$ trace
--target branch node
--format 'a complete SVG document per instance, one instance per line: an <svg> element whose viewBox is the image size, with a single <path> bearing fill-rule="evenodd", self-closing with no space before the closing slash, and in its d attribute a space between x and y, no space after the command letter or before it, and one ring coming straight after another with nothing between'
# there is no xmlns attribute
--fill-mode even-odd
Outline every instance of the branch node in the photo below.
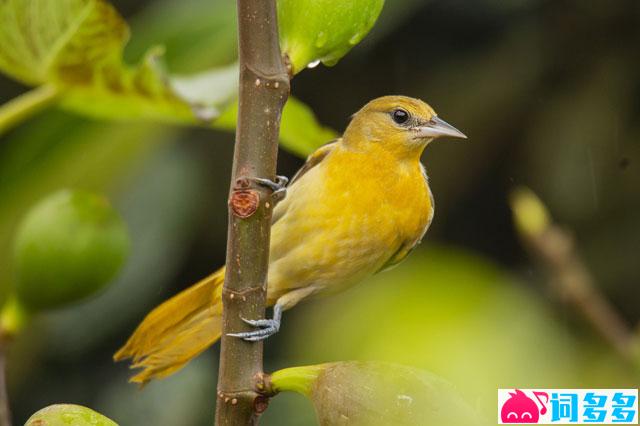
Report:
<svg viewBox="0 0 640 426"><path fill-rule="evenodd" d="M271 397L275 396L278 392L273 387L271 380L271 374L260 372L255 375L255 387L258 393L266 397Z"/></svg>
<svg viewBox="0 0 640 426"><path fill-rule="evenodd" d="M251 184L251 180L250 178L245 176L240 176L242 177L237 178L235 182L234 190L242 189L246 189L250 188Z"/></svg>
<svg viewBox="0 0 640 426"><path fill-rule="evenodd" d="M254 411L259 414L265 412L268 407L269 402L269 398L265 396L261 395L258 395L254 400L253 405Z"/></svg>
<svg viewBox="0 0 640 426"><path fill-rule="evenodd" d="M225 287L222 292L223 297L231 301L238 299L243 300L241 301L246 301L248 295L252 293L258 293L263 291L264 287L259 286L257 287L251 287L238 291L229 289Z"/></svg>
<svg viewBox="0 0 640 426"><path fill-rule="evenodd" d="M288 54L284 54L283 57L283 62L290 80L294 77L294 72L292 63Z"/></svg>
<svg viewBox="0 0 640 426"><path fill-rule="evenodd" d="M231 195L229 202L229 204L235 216L245 219L253 215L257 211L260 200L260 197L257 191L253 190L234 190Z"/></svg>
<svg viewBox="0 0 640 426"><path fill-rule="evenodd" d="M272 72L262 71L258 71L248 64L243 71L247 72L250 79L255 81L255 86L258 87L264 83L264 87L271 87L275 89L279 89L281 84L288 94L290 83L290 79L287 70L284 72L276 71Z"/></svg>

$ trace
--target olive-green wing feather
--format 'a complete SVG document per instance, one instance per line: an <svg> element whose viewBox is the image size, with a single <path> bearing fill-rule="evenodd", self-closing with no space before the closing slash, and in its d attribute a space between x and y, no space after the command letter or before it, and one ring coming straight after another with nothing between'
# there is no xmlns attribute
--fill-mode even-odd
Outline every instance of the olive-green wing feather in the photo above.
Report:
<svg viewBox="0 0 640 426"><path fill-rule="evenodd" d="M318 165L333 149L336 145L336 143L340 140L336 139L323 145L307 157L305 164L298 170L291 180L290 184L294 184L298 180L305 174L314 167Z"/></svg>
<svg viewBox="0 0 640 426"><path fill-rule="evenodd" d="M290 181L289 186L293 185L305 174L320 163L333 149L339 141L339 138L317 148L313 153L309 155L305 163L296 173ZM272 225L278 221L286 212L288 204L286 198L281 203L277 205L273 213L272 220Z"/></svg>

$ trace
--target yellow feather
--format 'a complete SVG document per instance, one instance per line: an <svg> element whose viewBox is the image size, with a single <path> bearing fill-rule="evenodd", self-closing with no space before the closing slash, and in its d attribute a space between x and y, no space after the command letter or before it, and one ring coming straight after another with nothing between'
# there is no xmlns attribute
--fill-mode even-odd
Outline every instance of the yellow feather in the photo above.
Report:
<svg viewBox="0 0 640 426"><path fill-rule="evenodd" d="M130 380L143 385L151 379L165 377L180 369L189 361L217 341L221 333L221 324L222 308L221 295L224 278L224 267L161 304L148 314L126 343L113 357L117 361L132 358L132 368L144 369Z"/></svg>

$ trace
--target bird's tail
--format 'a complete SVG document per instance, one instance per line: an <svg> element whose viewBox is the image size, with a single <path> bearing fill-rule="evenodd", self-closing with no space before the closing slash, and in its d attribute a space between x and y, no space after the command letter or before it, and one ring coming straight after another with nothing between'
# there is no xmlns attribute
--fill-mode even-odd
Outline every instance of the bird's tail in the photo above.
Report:
<svg viewBox="0 0 640 426"><path fill-rule="evenodd" d="M221 335L222 319L222 287L225 271L221 269L161 304L149 313L124 345L113 357L117 361L132 358L131 368L141 368L143 370L129 380L132 382L144 384L153 379L166 377L180 369L195 357L217 341Z"/></svg>

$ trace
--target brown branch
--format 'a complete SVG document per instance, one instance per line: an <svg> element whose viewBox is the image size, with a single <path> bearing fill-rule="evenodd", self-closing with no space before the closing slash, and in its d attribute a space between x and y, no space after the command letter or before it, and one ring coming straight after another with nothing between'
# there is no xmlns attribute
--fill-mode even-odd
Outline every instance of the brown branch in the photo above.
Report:
<svg viewBox="0 0 640 426"><path fill-rule="evenodd" d="M596 332L616 350L624 358L631 361L635 358L634 336L629 326L620 315L617 310L595 284L593 279L586 266L576 252L574 242L568 232L556 226L550 226L544 233L537 237L529 240L533 252L540 258L551 272L551 287L557 292L561 299L574 305Z"/></svg>
<svg viewBox="0 0 640 426"><path fill-rule="evenodd" d="M263 344L246 342L226 334L250 330L241 318L255 319L264 317L271 215L273 206L270 192L251 183L253 177L275 179L278 137L281 113L289 93L289 79L279 47L276 0L237 0L238 14L240 80L238 121L229 204L229 220L226 273L223 295L224 309L217 400L216 425L243 425L256 424L259 414L266 409L266 399L256 388L257 379L262 373Z"/></svg>
<svg viewBox="0 0 640 426"><path fill-rule="evenodd" d="M7 391L6 364L6 348L8 342L1 338L0 343L0 426L11 426L11 415L8 392Z"/></svg>
<svg viewBox="0 0 640 426"><path fill-rule="evenodd" d="M639 358L637 341L631 328L595 283L593 277L577 252L574 241L569 232L552 223L546 208L533 192L527 189L520 189L512 194L511 203L517 228L524 243L531 253L538 258L549 272L551 288L565 301L574 305L586 321L603 339L609 343L620 356L637 367Z"/></svg>

